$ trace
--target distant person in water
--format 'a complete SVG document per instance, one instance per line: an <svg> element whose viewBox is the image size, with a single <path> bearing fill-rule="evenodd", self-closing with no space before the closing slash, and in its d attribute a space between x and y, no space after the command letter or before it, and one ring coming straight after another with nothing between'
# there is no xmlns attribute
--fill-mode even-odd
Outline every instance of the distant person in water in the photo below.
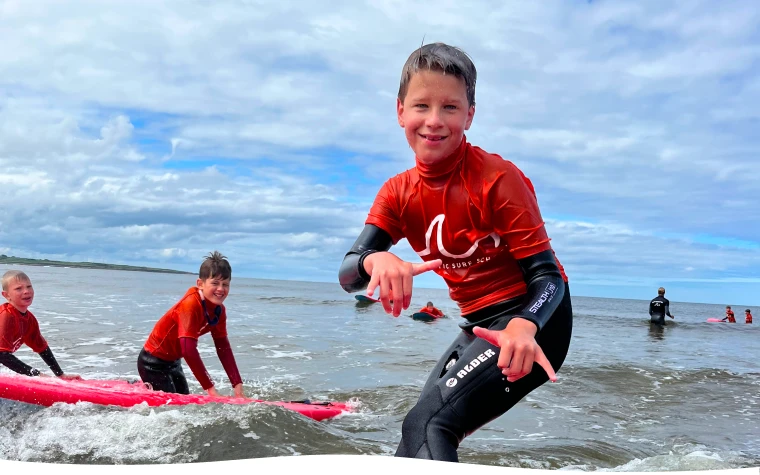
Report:
<svg viewBox="0 0 760 475"><path fill-rule="evenodd" d="M745 323L748 324L752 324L752 316L751 311L750 309L746 309L745 312Z"/></svg>
<svg viewBox="0 0 760 475"><path fill-rule="evenodd" d="M24 343L37 353L57 377L70 380L82 378L76 374L64 374L47 342L41 334L37 319L28 309L32 304L34 297L34 290L30 279L25 272L10 270L2 276L2 295L8 302L0 306L0 364L7 367L17 373L29 376L46 376L38 370L28 365L13 355Z"/></svg>
<svg viewBox="0 0 760 475"><path fill-rule="evenodd" d="M726 306L726 317L725 317L720 321L728 321L728 323L736 323L734 312L731 310L731 306Z"/></svg>
<svg viewBox="0 0 760 475"><path fill-rule="evenodd" d="M218 356L233 388L235 397L244 397L243 385L228 338L226 309L223 303L229 293L231 277L231 266L225 257L217 251L213 251L202 263L195 286L189 288L184 295L156 324L139 355L137 365L139 374L143 382L150 383L153 389L171 393L189 394L189 388L180 362L183 358L204 390L211 396L219 396L201 358L197 347L199 337L211 332Z"/></svg>
<svg viewBox="0 0 760 475"><path fill-rule="evenodd" d="M673 319L674 317L669 310L669 300L664 297L665 293L665 288L661 286L658 290L658 296L651 300L649 308L650 322L659 325L665 325L665 317L666 315Z"/></svg>
<svg viewBox="0 0 760 475"><path fill-rule="evenodd" d="M444 316L442 312L434 306L432 302L427 302L426 306L422 308L419 312L422 313L426 313L434 317L435 318L440 318Z"/></svg>

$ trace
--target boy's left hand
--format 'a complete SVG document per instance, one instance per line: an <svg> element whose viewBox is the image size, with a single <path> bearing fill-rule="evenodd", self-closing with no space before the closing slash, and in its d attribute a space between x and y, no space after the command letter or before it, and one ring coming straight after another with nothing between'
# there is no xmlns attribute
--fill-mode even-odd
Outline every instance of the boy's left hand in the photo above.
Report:
<svg viewBox="0 0 760 475"><path fill-rule="evenodd" d="M477 336L500 348L497 365L502 369L502 373L507 377L507 381L514 382L518 380L531 372L534 363L539 364L546 372L551 382L556 382L557 377L553 368L535 339L537 328L534 323L526 319L517 317L512 319L504 330L497 331L478 327L473 328L473 333Z"/></svg>
<svg viewBox="0 0 760 475"><path fill-rule="evenodd" d="M233 387L234 395L235 398L244 398L246 397L243 390L243 385L244 384L240 383Z"/></svg>

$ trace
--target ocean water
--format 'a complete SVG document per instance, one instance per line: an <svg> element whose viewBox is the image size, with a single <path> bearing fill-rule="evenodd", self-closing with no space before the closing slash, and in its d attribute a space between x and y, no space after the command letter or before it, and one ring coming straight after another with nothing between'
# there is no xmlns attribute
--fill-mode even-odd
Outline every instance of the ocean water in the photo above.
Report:
<svg viewBox="0 0 760 475"><path fill-rule="evenodd" d="M416 289L410 314L430 299L450 317L430 323L386 315L379 304L360 306L336 284L278 281L234 278L227 302L230 338L248 395L269 400L354 400L357 412L319 423L278 407L218 405L153 408L111 408L84 403L46 408L0 399L0 459L93 464L180 463L308 454L394 454L404 417L415 401L431 367L458 332L459 313L444 289ZM571 470L657 471L740 468L760 466L760 325L705 323L706 318L722 316L723 306L670 302L676 320L663 329L649 328L646 301L574 297L574 331L570 352L556 383L543 385L506 414L465 439L459 451L461 461L478 464ZM36 293L32 310L63 369L90 378L137 378L136 357L157 319L194 284L194 276L135 272L16 266L31 275ZM199 343L200 353L222 393L232 393L208 335ZM25 346L16 356L40 369L46 365ZM202 392L188 369L184 368L193 392Z"/></svg>

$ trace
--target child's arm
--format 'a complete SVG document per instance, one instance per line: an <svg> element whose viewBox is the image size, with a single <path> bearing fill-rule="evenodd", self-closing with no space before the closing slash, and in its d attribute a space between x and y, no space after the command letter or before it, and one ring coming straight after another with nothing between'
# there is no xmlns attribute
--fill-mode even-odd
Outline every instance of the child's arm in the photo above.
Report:
<svg viewBox="0 0 760 475"><path fill-rule="evenodd" d="M403 261L390 252L386 252L392 244L391 236L381 228L370 224L366 226L349 252L345 256L339 272L339 280L345 291L354 292L367 288L370 296L374 293L376 288L380 286L380 299L387 313L392 313L396 318L403 309L407 309L411 302L413 276L438 268L441 264L440 259L420 264L414 264Z"/></svg>
<svg viewBox="0 0 760 475"><path fill-rule="evenodd" d="M352 247L345 256L339 271L339 281L344 290L348 292L356 292L365 289L371 279L370 275L366 271L363 264L366 257L375 252L388 251L393 243L391 237L385 230L373 225L366 225L356 241Z"/></svg>
<svg viewBox="0 0 760 475"><path fill-rule="evenodd" d="M210 396L219 396L215 389L213 384L197 349L197 339L186 337L180 337L180 344L182 351L182 355L192 372L203 388Z"/></svg>
<svg viewBox="0 0 760 475"><path fill-rule="evenodd" d="M543 367L551 381L556 381L556 373L535 340L536 333L541 330L561 303L565 290L565 285L551 250L547 250L518 260L521 269L528 287L524 305L517 311L513 313L517 318L513 318L504 330L494 331L479 327L473 329L474 334L501 348L498 363L508 381L513 382L530 373L534 362Z"/></svg>
<svg viewBox="0 0 760 475"><path fill-rule="evenodd" d="M233 388L235 397L245 397L243 390L242 380L230 344L229 339L226 337L215 337L214 340L217 354L228 377Z"/></svg>
<svg viewBox="0 0 760 475"><path fill-rule="evenodd" d="M45 350L39 353L39 355L57 377L61 377L64 373L60 367L58 363L49 346Z"/></svg>
<svg viewBox="0 0 760 475"><path fill-rule="evenodd" d="M36 376L40 375L39 370L35 369L21 361L10 352L0 352L0 364L4 365L13 371L17 373L22 374L29 376Z"/></svg>

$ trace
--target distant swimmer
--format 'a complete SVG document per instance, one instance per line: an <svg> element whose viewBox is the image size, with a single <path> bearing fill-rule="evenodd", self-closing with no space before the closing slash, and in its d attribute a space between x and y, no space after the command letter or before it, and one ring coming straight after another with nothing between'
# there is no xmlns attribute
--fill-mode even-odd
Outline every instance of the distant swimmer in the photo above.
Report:
<svg viewBox="0 0 760 475"><path fill-rule="evenodd" d="M746 309L745 312L745 323L748 324L752 324L752 316L751 311L750 309Z"/></svg>
<svg viewBox="0 0 760 475"><path fill-rule="evenodd" d="M673 319L674 317L669 310L669 300L664 297L665 293L665 289L661 286L658 290L658 296L651 300L649 308L650 322L659 325L665 325L665 317L666 315Z"/></svg>
<svg viewBox="0 0 760 475"><path fill-rule="evenodd" d="M432 302L427 302L426 306L422 308L419 312L420 313L426 313L434 317L435 318L439 318L444 316L442 312L434 306Z"/></svg>
<svg viewBox="0 0 760 475"><path fill-rule="evenodd" d="M731 306L726 306L726 317L725 317L720 321L728 321L728 323L736 323L734 312L731 310Z"/></svg>

